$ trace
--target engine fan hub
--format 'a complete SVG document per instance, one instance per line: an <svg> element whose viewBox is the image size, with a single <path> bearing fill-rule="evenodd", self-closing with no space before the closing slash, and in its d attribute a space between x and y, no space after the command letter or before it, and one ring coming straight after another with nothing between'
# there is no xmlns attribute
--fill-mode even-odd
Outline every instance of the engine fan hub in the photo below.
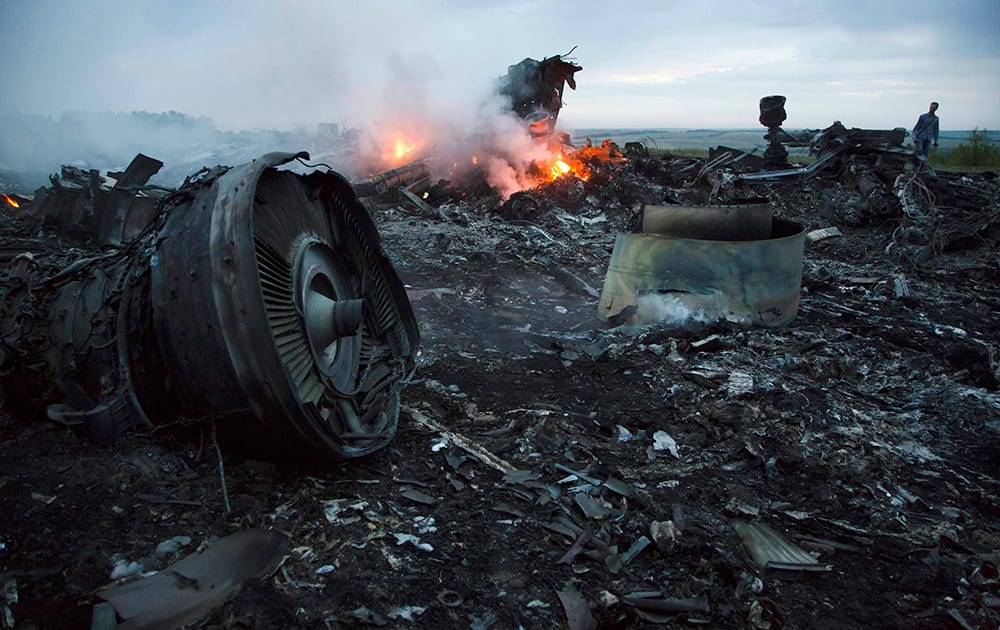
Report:
<svg viewBox="0 0 1000 630"><path fill-rule="evenodd" d="M357 372L361 342L361 330L365 314L364 301L354 284L349 266L332 248L320 241L311 241L303 245L296 259L295 280L295 298L315 365L337 390L345 393L354 389L352 380Z"/></svg>

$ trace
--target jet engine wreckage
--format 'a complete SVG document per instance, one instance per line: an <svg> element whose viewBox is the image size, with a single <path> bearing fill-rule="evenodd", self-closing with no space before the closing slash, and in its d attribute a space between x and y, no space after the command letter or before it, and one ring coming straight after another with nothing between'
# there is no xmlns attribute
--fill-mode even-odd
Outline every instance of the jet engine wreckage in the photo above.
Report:
<svg viewBox="0 0 1000 630"><path fill-rule="evenodd" d="M142 186L162 164L141 154L110 189L98 172L66 172L19 214L0 252L5 272L0 278L0 376L9 400L35 413L44 405L49 418L69 424L86 424L95 441L106 442L132 426L153 427L182 419L212 419L277 451L307 452L325 459L352 458L370 453L391 441L398 421L400 391L412 373L420 334L404 289L382 247L376 228L345 179L333 172L298 175L278 168L308 154L269 153L246 165L203 170L175 191ZM59 228L57 244L40 237L43 227Z"/></svg>

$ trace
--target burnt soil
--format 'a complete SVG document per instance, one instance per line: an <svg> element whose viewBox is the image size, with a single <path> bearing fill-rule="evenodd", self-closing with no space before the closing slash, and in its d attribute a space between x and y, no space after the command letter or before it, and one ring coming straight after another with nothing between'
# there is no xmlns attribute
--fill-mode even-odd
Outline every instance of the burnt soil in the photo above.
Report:
<svg viewBox="0 0 1000 630"><path fill-rule="evenodd" d="M596 300L558 268L599 289L616 233L633 228L639 204L673 196L688 202L698 189L631 172L588 185L588 198L574 208L545 203L526 219L504 220L497 199L452 204L431 217L390 196L370 202L387 250L409 290L423 339L416 376L404 391L398 434L390 446L368 458L323 466L265 463L221 446L230 510L227 514L211 434L199 427L124 437L103 449L62 426L5 413L0 424L0 573L16 628L89 627L96 590L110 583L115 559L143 562L146 570L160 569L211 539L255 526L286 533L292 551L272 577L246 582L237 595L194 626L241 627L584 628L588 614L602 627L695 626L745 628L997 628L1000 551L1000 402L996 353L1000 350L998 228L987 220L973 236L916 256L900 256L899 228L914 225L898 208L844 216L836 208L857 207L857 181L848 169L811 180L757 184L753 192L770 196L779 214L813 229L837 225L843 236L806 244L801 301L795 321L780 329L748 328L728 321L611 328L596 319ZM761 569L733 527L738 522L763 524L816 558L825 571ZM925 188L975 186L980 216L996 216L997 186L990 177L943 174ZM624 596L651 592L655 601L689 606L688 612L657 611ZM558 594L585 600L584 620L572 626ZM173 555L153 558L158 543L181 535L192 540ZM654 449L657 431L673 437L677 451ZM566 555L582 532L590 532L575 554ZM655 543L626 554L644 536ZM493 467L468 451L494 455Z"/></svg>

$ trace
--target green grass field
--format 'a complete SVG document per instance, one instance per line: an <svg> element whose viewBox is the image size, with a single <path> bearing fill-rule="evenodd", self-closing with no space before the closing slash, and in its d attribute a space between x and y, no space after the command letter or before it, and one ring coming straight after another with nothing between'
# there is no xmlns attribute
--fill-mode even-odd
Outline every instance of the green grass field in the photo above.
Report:
<svg viewBox="0 0 1000 630"><path fill-rule="evenodd" d="M766 147L765 128L754 129L576 129L569 132L575 144L582 144L587 137L596 144L605 139L610 139L622 146L628 142L640 142L654 153L668 151L675 156L707 158L709 148L723 146L745 150L756 149L760 155ZM944 170L967 170L972 171L995 170L1000 168L1000 131L971 130L942 131L939 136L939 147L931 151L929 158L933 165ZM790 149L790 158L792 162L808 164L814 159L803 149ZM903 145L912 149L912 143L908 142ZM789 129L793 133L801 130Z"/></svg>

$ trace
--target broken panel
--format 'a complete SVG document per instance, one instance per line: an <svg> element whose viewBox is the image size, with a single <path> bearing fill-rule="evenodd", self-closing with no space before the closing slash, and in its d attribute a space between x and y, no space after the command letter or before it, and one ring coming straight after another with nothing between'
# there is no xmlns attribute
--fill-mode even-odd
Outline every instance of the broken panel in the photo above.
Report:
<svg viewBox="0 0 1000 630"><path fill-rule="evenodd" d="M701 220L695 208L679 208L670 216L667 207L647 206L647 224L666 233L621 234L617 235L598 307L598 316L613 323L649 323L672 318L682 312L682 319L729 320L770 327L786 325L794 319L798 306L805 232L799 224L761 214L759 207L701 208ZM751 240L734 240L757 233L770 222L766 238ZM719 235L715 240L704 238L710 232Z"/></svg>
<svg viewBox="0 0 1000 630"><path fill-rule="evenodd" d="M510 98L511 109L529 124L529 130L532 136L539 137L550 135L555 128L559 112L562 106L562 97L566 84L572 89L576 90L575 73L582 70L582 66L565 60L561 54L540 61L528 58L508 68L508 73L498 79L498 93Z"/></svg>

